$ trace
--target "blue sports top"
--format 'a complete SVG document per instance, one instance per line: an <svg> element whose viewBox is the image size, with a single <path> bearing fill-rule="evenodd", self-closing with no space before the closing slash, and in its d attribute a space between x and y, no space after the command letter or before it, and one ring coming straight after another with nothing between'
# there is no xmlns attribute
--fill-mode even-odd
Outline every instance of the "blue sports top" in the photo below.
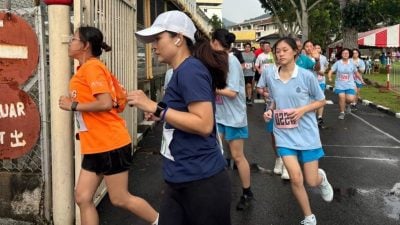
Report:
<svg viewBox="0 0 400 225"><path fill-rule="evenodd" d="M209 136L205 137L195 134L190 133L177 129L173 133L173 137L171 142L169 148L174 159L174 161L164 157L163 170L163 176L166 181L174 183L179 183L198 180L210 177L222 171L226 167L226 162L221 151L216 134L216 127L214 123L213 131ZM212 78L207 68L197 59L193 57L189 57L175 69L166 89L165 95L163 100L169 108L184 112L188 112L188 105L193 102L212 102L214 114L215 112L215 96L212 87ZM174 128L167 123L165 128Z"/></svg>

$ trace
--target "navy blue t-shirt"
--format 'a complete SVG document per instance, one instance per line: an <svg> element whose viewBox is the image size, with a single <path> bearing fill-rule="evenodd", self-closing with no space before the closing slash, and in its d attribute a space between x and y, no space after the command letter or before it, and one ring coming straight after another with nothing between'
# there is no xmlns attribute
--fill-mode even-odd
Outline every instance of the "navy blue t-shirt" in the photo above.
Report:
<svg viewBox="0 0 400 225"><path fill-rule="evenodd" d="M198 180L210 177L222 171L227 164L222 154L216 135L216 128L214 123L213 131L207 138L196 134L188 133L178 129L175 129L169 148L174 159L173 161L164 157L163 170L164 179L169 182L175 183L179 183ZM173 71L173 74L164 95L163 101L171 108L179 111L188 112L188 105L193 102L211 102L213 107L214 117L215 119L215 96L212 87L212 78L207 68L197 59L193 57L189 57ZM167 123L166 128L174 128Z"/></svg>

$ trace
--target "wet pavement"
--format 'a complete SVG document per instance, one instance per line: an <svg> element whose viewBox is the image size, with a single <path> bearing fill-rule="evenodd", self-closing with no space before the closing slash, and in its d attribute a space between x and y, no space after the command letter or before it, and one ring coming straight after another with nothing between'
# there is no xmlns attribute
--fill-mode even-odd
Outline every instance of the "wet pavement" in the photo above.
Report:
<svg viewBox="0 0 400 225"><path fill-rule="evenodd" d="M373 225L377 224L392 225L400 225L400 120L376 109L360 105L358 111L348 114L344 120L338 120L338 108L336 96L327 91L327 99L332 100L334 104L326 105L325 110L325 128L320 130L321 137L326 156L320 162L320 167L324 169L335 192L334 200L330 203L324 202L321 198L318 189L307 188L313 212L317 217L318 225ZM250 138L245 141L245 152L251 166L252 188L256 199L251 207L245 211L236 211L235 206L241 194L241 188L237 170L229 170L232 182L232 225L290 225L299 224L303 217L300 209L291 192L289 181L284 181L278 176L271 173L275 158L271 147L269 134L265 132L262 117L264 104L254 104L248 107L248 115ZM161 126L157 125L154 129L149 131L140 144L135 156L135 163L130 172L129 190L133 193L146 199L157 209L163 194L164 186L161 173L161 157L158 153L160 144ZM128 212L112 206L107 195L98 206L101 225L148 225Z"/></svg>

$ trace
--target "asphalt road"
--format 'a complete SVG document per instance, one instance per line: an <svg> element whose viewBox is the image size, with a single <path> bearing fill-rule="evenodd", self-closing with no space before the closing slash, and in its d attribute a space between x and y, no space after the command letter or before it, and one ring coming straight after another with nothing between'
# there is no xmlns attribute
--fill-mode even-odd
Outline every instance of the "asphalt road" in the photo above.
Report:
<svg viewBox="0 0 400 225"><path fill-rule="evenodd" d="M358 111L347 115L345 120L338 120L338 108L336 96L327 91L327 99L332 100L333 104L326 105L325 116L326 127L320 130L321 137L326 156L320 162L320 167L326 171L329 180L335 191L334 201L328 204L321 199L318 189L307 188L313 212L317 216L318 224L323 225L400 225L400 120L370 107L360 105ZM249 125L250 137L245 143L245 152L252 169L252 187L256 199L251 208L245 211L236 211L235 206L241 194L240 182L238 177L237 170L230 170L233 188L232 199L232 225L290 225L299 224L303 217L300 209L291 192L289 182L281 180L279 176L270 174L274 163L274 154L271 147L269 135L264 131L264 124L262 118L263 104L254 104L247 109ZM161 174L161 157L158 153L160 144L161 126L157 125L153 130L149 131L141 143L135 155L135 163L130 172L130 180L129 187L131 192L146 199L157 209L163 194L164 185ZM113 207L106 195L98 207L101 225L144 225L147 224L126 211Z"/></svg>

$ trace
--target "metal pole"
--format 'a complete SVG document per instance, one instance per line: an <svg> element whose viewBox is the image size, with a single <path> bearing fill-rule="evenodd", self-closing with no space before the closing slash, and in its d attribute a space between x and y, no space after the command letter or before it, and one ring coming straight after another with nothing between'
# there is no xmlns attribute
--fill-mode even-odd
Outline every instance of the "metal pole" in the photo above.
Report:
<svg viewBox="0 0 400 225"><path fill-rule="evenodd" d="M68 87L71 71L71 61L68 56L68 43L70 32L70 9L68 5L48 5L49 29L49 44L50 66L50 94L51 116L51 139L52 167L53 211L53 219L54 225L68 225L73 224L74 218L74 182L73 143L72 136L73 132L72 121L72 113L59 109L58 104L59 96L68 94Z"/></svg>

